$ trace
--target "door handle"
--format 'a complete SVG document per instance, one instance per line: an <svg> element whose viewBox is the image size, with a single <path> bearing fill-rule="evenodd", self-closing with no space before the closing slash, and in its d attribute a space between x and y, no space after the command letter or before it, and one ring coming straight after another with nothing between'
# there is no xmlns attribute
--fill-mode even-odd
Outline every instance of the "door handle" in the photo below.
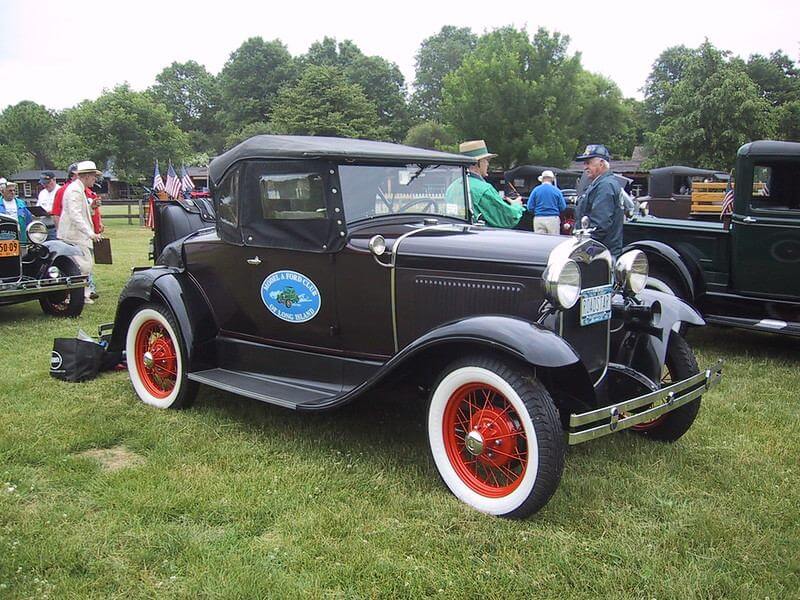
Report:
<svg viewBox="0 0 800 600"><path fill-rule="evenodd" d="M261 264L261 260L257 255L256 257L247 259L247 263L251 265L257 265Z"/></svg>
<svg viewBox="0 0 800 600"><path fill-rule="evenodd" d="M757 219L748 215L741 220L745 223L756 223L757 221Z"/></svg>

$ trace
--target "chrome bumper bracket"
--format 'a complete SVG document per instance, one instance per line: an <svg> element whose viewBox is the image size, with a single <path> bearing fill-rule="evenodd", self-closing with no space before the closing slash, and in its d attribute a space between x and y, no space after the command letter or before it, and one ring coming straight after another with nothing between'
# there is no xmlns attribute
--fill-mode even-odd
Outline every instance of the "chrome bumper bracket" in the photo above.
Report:
<svg viewBox="0 0 800 600"><path fill-rule="evenodd" d="M568 445L575 445L627 429L635 425L653 420L676 409L701 396L720 382L722 375L723 361L719 360L714 366L684 380L677 382L666 387L622 402L583 413L570 415L570 430L567 435ZM628 414L628 412L651 404L651 407L635 414Z"/></svg>

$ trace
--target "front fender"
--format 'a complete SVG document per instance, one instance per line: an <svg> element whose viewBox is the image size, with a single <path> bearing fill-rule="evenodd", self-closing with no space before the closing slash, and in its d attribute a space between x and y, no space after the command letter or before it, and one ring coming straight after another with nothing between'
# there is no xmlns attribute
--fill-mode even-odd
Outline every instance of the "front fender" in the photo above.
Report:
<svg viewBox="0 0 800 600"><path fill-rule="evenodd" d="M59 256L83 256L83 251L78 246L65 242L66 241L55 239L57 240L48 240L40 244L47 248L49 252L49 259L51 263Z"/></svg>
<svg viewBox="0 0 800 600"><path fill-rule="evenodd" d="M697 326L705 326L705 321L695 309L676 296L653 290L646 289L637 294L637 298L650 308L657 301L660 305L660 317L656 326L661 330L662 334L658 336L654 335L649 336L651 340L660 365L664 364L670 332L674 331L678 332L682 323Z"/></svg>
<svg viewBox="0 0 800 600"><path fill-rule="evenodd" d="M706 290L702 274L702 269L694 263L693 259L683 256L674 248L662 242L651 240L641 240L629 244L624 247L622 252L637 249L645 253L651 265L662 264L671 270L685 287L688 300L693 301Z"/></svg>
<svg viewBox="0 0 800 600"><path fill-rule="evenodd" d="M169 308L176 320L187 351L187 360L190 370L199 343L213 338L217 330L214 318L205 299L189 275L180 269L168 267L155 267L133 273L121 293L116 313L113 331L108 350L123 350L128 327L136 307L147 302L158 302Z"/></svg>
<svg viewBox="0 0 800 600"><path fill-rule="evenodd" d="M532 365L548 368L567 366L580 362L580 358L567 342L552 331L540 325L525 320L503 316L475 316L444 325L428 332L404 348L396 357L410 356L429 346L445 342L463 341L503 350Z"/></svg>

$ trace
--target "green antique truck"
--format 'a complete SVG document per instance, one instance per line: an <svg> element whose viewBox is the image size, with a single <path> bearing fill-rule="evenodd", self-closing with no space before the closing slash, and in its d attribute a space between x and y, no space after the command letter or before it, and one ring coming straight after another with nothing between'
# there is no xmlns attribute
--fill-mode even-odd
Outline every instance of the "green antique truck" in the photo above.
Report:
<svg viewBox="0 0 800 600"><path fill-rule="evenodd" d="M777 141L756 141L742 146L737 153L735 196L729 222L714 222L670 219L638 215L624 225L625 250L640 249L646 253L650 266L649 287L681 297L700 311L708 323L800 336L800 143Z"/></svg>

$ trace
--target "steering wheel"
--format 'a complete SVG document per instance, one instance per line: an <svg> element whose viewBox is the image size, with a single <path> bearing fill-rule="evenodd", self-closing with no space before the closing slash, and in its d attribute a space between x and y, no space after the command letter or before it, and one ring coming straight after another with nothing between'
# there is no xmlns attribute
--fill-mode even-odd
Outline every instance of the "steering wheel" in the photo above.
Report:
<svg viewBox="0 0 800 600"><path fill-rule="evenodd" d="M401 206L399 211L400 213L407 212L426 212L431 213L435 212L436 205L433 199L427 198L419 198L407 202ZM410 208L417 205L423 205L421 210L417 211L409 211Z"/></svg>

